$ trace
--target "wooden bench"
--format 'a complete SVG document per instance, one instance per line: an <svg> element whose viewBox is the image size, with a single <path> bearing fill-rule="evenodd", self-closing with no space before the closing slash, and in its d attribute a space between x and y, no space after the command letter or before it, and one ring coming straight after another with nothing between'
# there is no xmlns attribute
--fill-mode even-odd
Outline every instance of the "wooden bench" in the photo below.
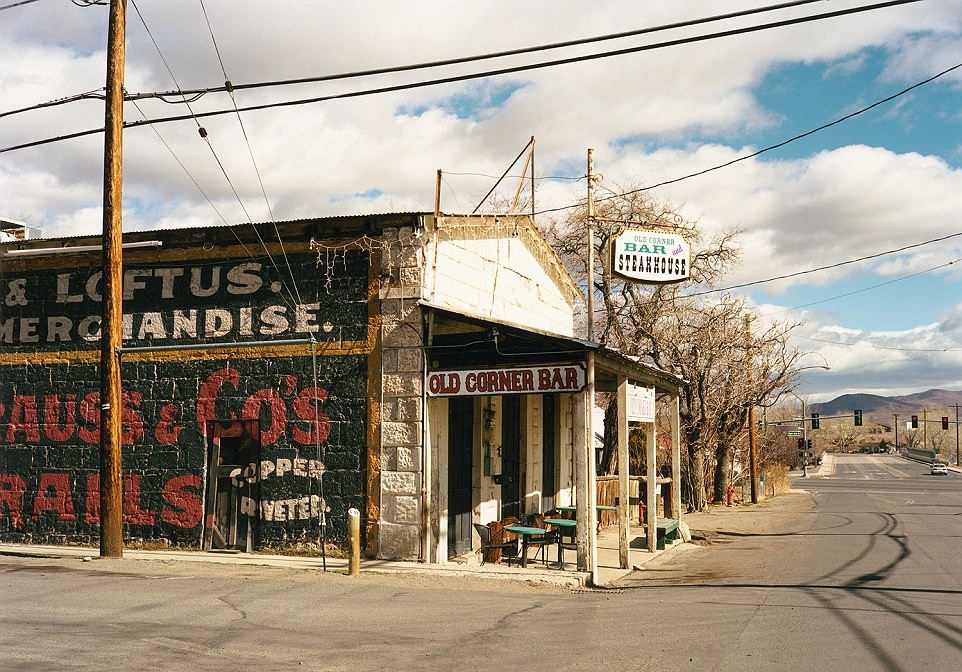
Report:
<svg viewBox="0 0 962 672"><path fill-rule="evenodd" d="M665 518L659 518L656 523L656 549L663 550L666 548L666 542L669 543L673 542L677 539L679 527L679 521L675 519Z"/></svg>

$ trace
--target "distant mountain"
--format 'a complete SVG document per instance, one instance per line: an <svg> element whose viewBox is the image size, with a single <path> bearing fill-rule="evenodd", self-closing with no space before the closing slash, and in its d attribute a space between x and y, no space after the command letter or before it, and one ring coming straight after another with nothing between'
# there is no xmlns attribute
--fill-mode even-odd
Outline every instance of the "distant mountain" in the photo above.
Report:
<svg viewBox="0 0 962 672"><path fill-rule="evenodd" d="M869 394L844 394L830 401L811 405L811 411L825 416L849 413L856 409L862 410L864 420L888 426L894 421L893 414L899 414L907 421L911 415L922 415L922 411L947 412L954 419L954 406L962 404L962 391L953 391L933 389L928 391L906 395L889 397Z"/></svg>

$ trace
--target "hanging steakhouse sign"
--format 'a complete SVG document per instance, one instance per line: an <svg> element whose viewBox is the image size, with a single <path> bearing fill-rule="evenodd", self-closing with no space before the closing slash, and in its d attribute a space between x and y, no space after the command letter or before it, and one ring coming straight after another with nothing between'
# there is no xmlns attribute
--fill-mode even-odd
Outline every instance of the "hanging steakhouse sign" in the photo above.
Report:
<svg viewBox="0 0 962 672"><path fill-rule="evenodd" d="M499 368L437 371L429 372L427 381L429 396L465 396L565 392L580 392L586 385L586 369L580 364L567 365L509 368Z"/></svg>
<svg viewBox="0 0 962 672"><path fill-rule="evenodd" d="M689 277L690 259L690 246L682 235L674 233L667 233L630 229L624 229L614 240L612 266L613 272L625 278L646 283L666 283L683 281Z"/></svg>

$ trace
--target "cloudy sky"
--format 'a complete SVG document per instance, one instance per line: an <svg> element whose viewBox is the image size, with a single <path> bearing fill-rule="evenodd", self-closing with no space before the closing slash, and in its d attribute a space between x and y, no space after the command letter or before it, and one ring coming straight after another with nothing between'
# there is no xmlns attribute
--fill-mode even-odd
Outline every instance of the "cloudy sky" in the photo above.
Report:
<svg viewBox="0 0 962 672"><path fill-rule="evenodd" d="M809 22L791 20L873 4L870 0L812 0L757 13L576 46L440 67L282 86L238 88L233 95L239 107L268 105L267 109L183 121L161 121L169 117L233 109L227 93L210 93L186 104L177 96L126 103L127 122L155 121L125 131L124 204L125 231L343 214L433 210L436 171L443 170L442 210L468 213L535 135L538 211L566 207L583 197L586 149L592 148L606 187L651 186L654 198L677 205L706 232L739 227L744 261L722 284L748 294L763 318L802 321L792 342L807 353L803 365L831 365L831 370L808 369L802 391L813 402L848 392L903 394L934 388L962 388L962 0L929 0ZM568 0L331 3L317 0L131 0L128 5L126 88L129 94L222 87L226 76L236 87L440 61L664 26L775 5L753 0L583 2ZM103 137L101 133L6 152L11 147L103 127L103 101L88 98L0 117L0 215L40 227L46 237L100 232ZM0 114L103 89L108 8L75 0L0 0ZM388 92L279 107L270 104L345 94L572 58L571 63ZM705 174L678 180L798 137L849 115L853 117L775 149ZM778 22L790 25L708 39L707 35ZM603 58L576 59L618 50L634 51Z"/></svg>

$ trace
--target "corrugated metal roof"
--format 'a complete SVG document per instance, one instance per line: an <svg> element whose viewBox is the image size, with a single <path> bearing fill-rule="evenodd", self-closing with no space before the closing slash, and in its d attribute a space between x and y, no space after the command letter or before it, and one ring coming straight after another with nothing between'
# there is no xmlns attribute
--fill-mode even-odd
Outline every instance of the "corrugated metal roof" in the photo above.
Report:
<svg viewBox="0 0 962 672"><path fill-rule="evenodd" d="M661 391L676 394L684 383L683 379L677 375L643 363L616 350L610 348L605 344L569 336L561 335L491 317L474 314L444 306L436 305L424 300L418 300L419 305L450 316L465 319L482 325L499 326L535 335L540 338L557 343L573 350L596 353L596 365L613 374L624 374L630 379L642 381L655 386Z"/></svg>
<svg viewBox="0 0 962 672"><path fill-rule="evenodd" d="M391 212L387 213L378 213L351 215L323 216L308 218L260 222L240 222L232 224L215 224L192 227L182 227L130 229L124 231L124 238L132 237L137 238L159 233L171 233L194 232L201 230L225 230L233 228L256 227L286 227L303 226L320 223L337 223L360 222L367 220L394 219L409 219L434 215L433 213L413 212ZM73 242L101 238L101 233L72 236L46 237L42 236L29 239L29 241L54 241Z"/></svg>

